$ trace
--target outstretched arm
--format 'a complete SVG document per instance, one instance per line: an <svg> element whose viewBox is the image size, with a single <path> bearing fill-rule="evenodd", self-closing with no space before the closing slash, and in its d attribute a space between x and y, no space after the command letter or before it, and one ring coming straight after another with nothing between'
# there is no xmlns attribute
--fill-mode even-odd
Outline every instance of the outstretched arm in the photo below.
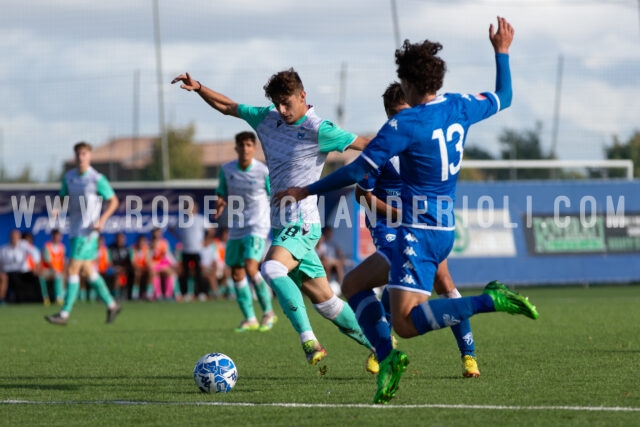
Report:
<svg viewBox="0 0 640 427"><path fill-rule="evenodd" d="M224 95L214 91L211 89L203 85L198 81L192 78L189 73L185 73L174 78L170 84L174 84L178 82L182 82L180 87L188 91L194 91L200 95L203 100L209 104L209 105L223 114L239 117L237 108L238 104Z"/></svg>
<svg viewBox="0 0 640 427"><path fill-rule="evenodd" d="M512 87L510 70L509 65L509 48L513 40L514 34L514 30L510 23L504 18L498 16L498 22L497 31L494 32L494 27L492 23L489 28L489 37L494 49L496 56L496 85L495 92L500 100L500 110L504 109L510 106L512 101Z"/></svg>

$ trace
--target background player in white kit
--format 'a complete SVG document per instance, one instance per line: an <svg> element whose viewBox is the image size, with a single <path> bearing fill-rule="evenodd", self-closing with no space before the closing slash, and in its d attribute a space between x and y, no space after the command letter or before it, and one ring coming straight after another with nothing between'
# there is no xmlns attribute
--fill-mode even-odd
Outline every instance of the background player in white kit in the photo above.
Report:
<svg viewBox="0 0 640 427"><path fill-rule="evenodd" d="M270 231L269 211L270 207L270 189L269 172L267 166L254 158L257 140L254 132L246 131L235 134L235 148L238 158L223 165L219 175L219 185L217 190L216 219L222 215L227 203L241 204L241 215L230 215L229 234L225 255L225 264L231 268L231 274L236 293L236 299L244 318L236 330L240 332L259 330L264 332L271 329L278 318L273 311L271 292L259 270L267 238ZM259 323L254 312L252 293L249 280L253 286L263 313L262 319Z"/></svg>
<svg viewBox="0 0 640 427"><path fill-rule="evenodd" d="M120 311L120 307L113 298L104 280L93 267L93 261L97 258L98 248L98 237L107 220L117 209L119 202L107 178L91 167L91 145L85 142L78 142L74 147L77 167L67 172L62 181L62 185L59 193L60 197L69 196L68 213L70 244L70 259L67 270L67 290L61 312L44 317L51 324L66 325L73 306L77 298L80 286L80 274L85 274L90 284L107 307L107 323L112 323ZM107 200L107 207L101 215L102 200Z"/></svg>
<svg viewBox="0 0 640 427"><path fill-rule="evenodd" d="M313 107L306 104L306 93L298 73L293 68L273 74L264 87L265 96L273 103L266 107L256 107L237 103L225 96L202 85L187 73L175 77L171 83L181 82L181 88L196 92L212 107L222 113L245 119L258 134L269 168L272 191L276 192L294 185L306 186L320 177L328 152L341 151L350 148L362 150L369 140L341 129L332 123L317 116ZM302 294L307 295L318 312L324 317L330 320L344 333L371 351L374 349L360 329L352 309L335 295L328 283L324 269L315 251L315 247L321 234L320 218L316 197L310 197L281 210L279 205L271 205L271 224L274 230L273 241L261 269L263 275L275 293L282 308L298 334L308 362L315 365L326 356L326 351L317 339L310 325Z"/></svg>

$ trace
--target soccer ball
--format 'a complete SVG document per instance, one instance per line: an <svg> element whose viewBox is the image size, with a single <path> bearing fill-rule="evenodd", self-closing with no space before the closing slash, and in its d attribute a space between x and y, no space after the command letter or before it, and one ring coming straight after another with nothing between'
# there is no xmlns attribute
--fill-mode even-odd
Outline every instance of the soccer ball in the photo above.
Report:
<svg viewBox="0 0 640 427"><path fill-rule="evenodd" d="M199 359L194 368L193 373L195 382L200 391L207 393L226 393L232 390L236 383L238 375L236 366L230 357L221 353L209 353Z"/></svg>

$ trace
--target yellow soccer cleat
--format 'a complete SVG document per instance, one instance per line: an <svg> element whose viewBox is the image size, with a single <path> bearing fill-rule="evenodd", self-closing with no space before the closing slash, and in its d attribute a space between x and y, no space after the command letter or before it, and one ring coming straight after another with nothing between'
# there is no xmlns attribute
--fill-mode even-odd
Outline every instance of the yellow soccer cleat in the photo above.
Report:
<svg viewBox="0 0 640 427"><path fill-rule="evenodd" d="M463 377L468 378L476 378L480 376L480 372L475 357L470 355L466 355L462 357L462 365Z"/></svg>

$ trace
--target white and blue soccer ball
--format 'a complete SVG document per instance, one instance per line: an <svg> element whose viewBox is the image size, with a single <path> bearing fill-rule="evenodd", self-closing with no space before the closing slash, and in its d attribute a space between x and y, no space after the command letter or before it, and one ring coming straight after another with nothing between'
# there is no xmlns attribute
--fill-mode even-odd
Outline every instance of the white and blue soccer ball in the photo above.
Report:
<svg viewBox="0 0 640 427"><path fill-rule="evenodd" d="M194 368L193 373L195 382L200 391L207 393L226 393L232 390L236 383L238 376L236 365L231 358L224 354L220 353L209 353L199 359Z"/></svg>

